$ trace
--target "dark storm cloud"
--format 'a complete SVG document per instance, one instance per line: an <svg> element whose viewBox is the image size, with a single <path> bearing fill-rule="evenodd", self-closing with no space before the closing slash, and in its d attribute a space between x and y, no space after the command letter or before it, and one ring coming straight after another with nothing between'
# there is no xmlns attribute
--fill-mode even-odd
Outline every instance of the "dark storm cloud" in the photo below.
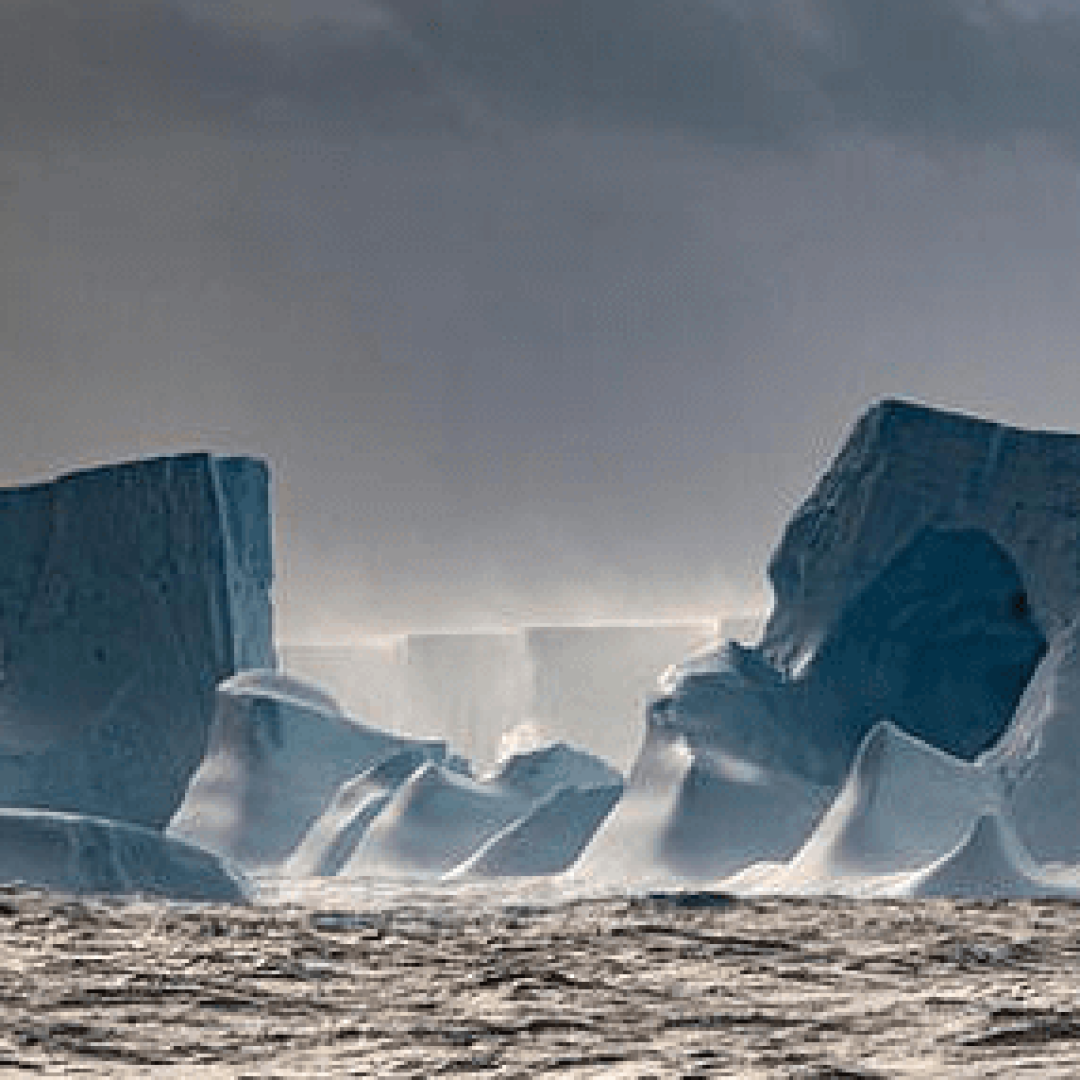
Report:
<svg viewBox="0 0 1080 1080"><path fill-rule="evenodd" d="M833 130L865 129L877 134L922 134L977 139L1034 130L1076 138L1080 97L1080 10L958 0L766 0L754 3L716 0L554 0L544 3L468 0L453 5L417 0L405 5L410 31L448 69L509 110L558 119L586 116L599 123L629 123L649 129L678 129L721 140L769 144L799 142Z"/></svg>
<svg viewBox="0 0 1080 1080"><path fill-rule="evenodd" d="M334 127L345 122L355 125L429 128L454 122L453 103L439 92L416 49L381 20L342 26L319 21L298 24L275 34L265 12L256 25L245 19L220 19L228 5L217 5L217 18L202 18L198 7L159 0L14 0L0 8L0 125L10 146L46 135L77 136L98 141L121 140L141 133L201 126L229 136L284 124Z"/></svg>
<svg viewBox="0 0 1080 1080"><path fill-rule="evenodd" d="M195 123L250 129L284 124L311 129L366 126L389 130L467 129L487 118L534 123L568 122L687 132L703 138L752 145L801 145L827 132L859 130L979 140L1035 130L1074 140L1080 123L1080 12L1066 7L1028 7L963 0L771 0L753 4L736 0L459 0L400 0L396 4L315 0L308 4L135 0L17 0L0 11L0 110L8 135L47 128L119 133L132 124L183 126Z"/></svg>

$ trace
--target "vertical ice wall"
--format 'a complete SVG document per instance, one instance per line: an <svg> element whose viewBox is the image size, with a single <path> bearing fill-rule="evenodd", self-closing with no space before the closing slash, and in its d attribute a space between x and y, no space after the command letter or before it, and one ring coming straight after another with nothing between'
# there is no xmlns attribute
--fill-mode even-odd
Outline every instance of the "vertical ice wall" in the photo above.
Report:
<svg viewBox="0 0 1080 1080"><path fill-rule="evenodd" d="M168 821L205 749L215 683L242 667L273 667L269 471L262 461L197 453L108 466L71 474L51 483L0 491L0 805L79 811L159 827Z"/></svg>

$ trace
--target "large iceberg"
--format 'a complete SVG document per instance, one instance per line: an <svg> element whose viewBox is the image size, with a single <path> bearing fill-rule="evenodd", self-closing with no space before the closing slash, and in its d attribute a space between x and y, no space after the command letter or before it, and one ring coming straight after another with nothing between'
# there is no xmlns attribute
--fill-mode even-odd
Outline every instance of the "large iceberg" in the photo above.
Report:
<svg viewBox="0 0 1080 1080"><path fill-rule="evenodd" d="M215 684L242 668L274 665L270 598L271 566L267 468L261 461L197 453L90 469L44 484L0 491L0 805L76 812L161 828L170 820L206 750Z"/></svg>
<svg viewBox="0 0 1080 1080"><path fill-rule="evenodd" d="M759 860L785 861L795 854L848 773L860 743L881 720L950 756L969 761L990 749L1005 730L1052 637L1069 625L1080 597L1080 437L1016 431L992 423L897 402L885 402L862 417L838 458L795 516L769 566L776 602L761 643L750 648L733 642L689 658L669 670L647 712L647 734L624 800L604 823L578 869L662 868L696 876L711 868L730 873ZM1019 776L1055 773L1061 786L1070 782L1063 765L1027 764L1032 737L1016 735L1001 764L1015 775L1011 811L1020 818L1037 818L1040 786ZM1026 728L1076 751L1070 723L1026 720ZM1062 713L1060 687L1025 707L1025 714ZM1059 684L1067 677L1063 651L1039 685ZM961 815L947 840L972 822Z"/></svg>
<svg viewBox="0 0 1080 1080"><path fill-rule="evenodd" d="M897 553L927 526L982 530L992 537L1016 564L1038 624L1048 639L1072 622L1080 604L1080 435L1020 430L976 418L899 401L886 401L870 409L858 422L840 454L789 523L768 568L776 601L763 638L764 653L780 671L796 671L817 649L852 599L872 582Z"/></svg>
<svg viewBox="0 0 1080 1080"><path fill-rule="evenodd" d="M840 612L797 672L789 674L772 667L764 650L732 644L676 667L664 680L664 693L649 706L649 732L679 738L761 767L780 768L819 784L835 785L843 778L860 742L877 721L885 718L934 746L969 759L990 746L1006 725L1047 644L1031 615L1021 579L1007 554L984 531L925 528L913 537Z"/></svg>

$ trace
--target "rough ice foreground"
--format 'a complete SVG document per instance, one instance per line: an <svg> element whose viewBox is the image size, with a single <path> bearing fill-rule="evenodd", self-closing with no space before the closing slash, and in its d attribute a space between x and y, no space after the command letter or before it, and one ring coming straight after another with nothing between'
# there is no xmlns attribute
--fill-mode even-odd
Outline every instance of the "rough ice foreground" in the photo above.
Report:
<svg viewBox="0 0 1080 1080"><path fill-rule="evenodd" d="M1079 959L1075 905L1047 902L977 904L766 900L734 903L720 894L589 899L548 906L532 884L497 894L491 889L403 893L345 907L313 888L302 906L214 906L76 901L40 894L0 891L0 1069L49 1075L208 1077L266 1076L360 1076L787 1077L1075 1077L1080 1071Z"/></svg>
<svg viewBox="0 0 1080 1080"><path fill-rule="evenodd" d="M104 467L66 476L51 483L0 492L0 804L82 813L160 828L170 819L206 749L215 684L242 667L273 665L270 601L271 566L267 468L256 460L195 454Z"/></svg>

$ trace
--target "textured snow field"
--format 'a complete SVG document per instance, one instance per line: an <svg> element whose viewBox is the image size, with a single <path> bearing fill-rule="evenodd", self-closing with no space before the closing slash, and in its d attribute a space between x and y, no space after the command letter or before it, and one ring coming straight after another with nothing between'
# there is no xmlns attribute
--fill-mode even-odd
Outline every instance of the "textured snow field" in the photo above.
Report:
<svg viewBox="0 0 1080 1080"><path fill-rule="evenodd" d="M947 902L731 901L714 893L552 901L527 884L512 892L461 888L453 891L279 894L253 906L204 906L70 899L38 892L0 889L0 1074L115 1076L511 1076L668 1077L1075 1076L1080 1074L1080 906L1064 902L952 903Z"/></svg>

